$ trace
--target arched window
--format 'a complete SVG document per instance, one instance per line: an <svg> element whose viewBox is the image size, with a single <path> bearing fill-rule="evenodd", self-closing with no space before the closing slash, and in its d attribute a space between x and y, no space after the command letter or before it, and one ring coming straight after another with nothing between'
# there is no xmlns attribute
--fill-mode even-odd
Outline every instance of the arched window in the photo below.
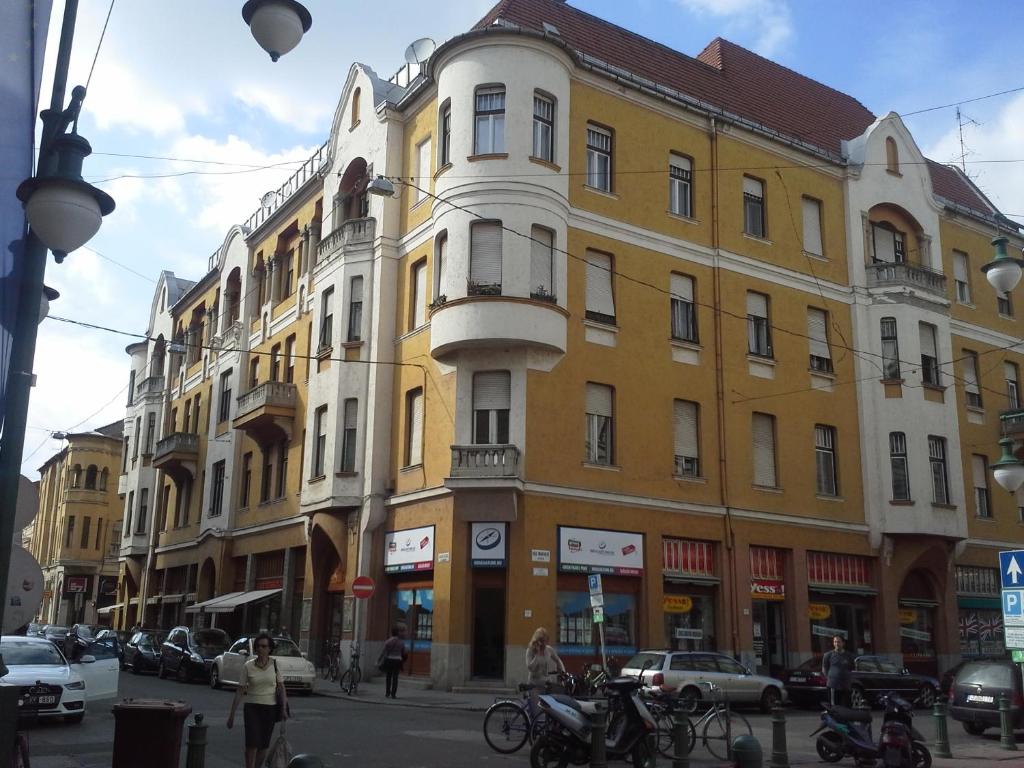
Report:
<svg viewBox="0 0 1024 768"><path fill-rule="evenodd" d="M355 127L359 122L361 88L356 88L352 95L351 108L351 127Z"/></svg>
<svg viewBox="0 0 1024 768"><path fill-rule="evenodd" d="M99 480L99 490L103 491L107 491L108 473L108 469L104 467L100 473Z"/></svg>
<svg viewBox="0 0 1024 768"><path fill-rule="evenodd" d="M77 464L72 468L71 477L71 488L79 488L81 485L81 470L82 472L81 465Z"/></svg>
<svg viewBox="0 0 1024 768"><path fill-rule="evenodd" d="M891 137L886 137L886 157L887 171L896 174L900 174L898 149L895 140Z"/></svg>
<svg viewBox="0 0 1024 768"><path fill-rule="evenodd" d="M96 490L97 484L98 469L97 469L96 465L89 465L86 471L85 482L85 488L89 490Z"/></svg>

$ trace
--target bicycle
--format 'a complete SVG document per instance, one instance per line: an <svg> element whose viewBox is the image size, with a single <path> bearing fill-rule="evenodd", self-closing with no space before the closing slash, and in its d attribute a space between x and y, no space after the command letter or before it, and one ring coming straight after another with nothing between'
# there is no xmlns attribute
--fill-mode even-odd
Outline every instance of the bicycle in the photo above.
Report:
<svg viewBox="0 0 1024 768"><path fill-rule="evenodd" d="M334 682L338 681L340 662L340 640L325 641L320 671L322 679Z"/></svg>
<svg viewBox="0 0 1024 768"><path fill-rule="evenodd" d="M681 700L679 696L652 690L646 693L648 709L655 720L657 731L656 746L659 753L668 760L675 759L674 748L675 728L677 720L685 722L686 740L686 754L690 753L695 745L696 739L696 732L687 715L694 710L688 708L688 702Z"/></svg>
<svg viewBox="0 0 1024 768"><path fill-rule="evenodd" d="M711 705L699 719L695 725L691 723L692 733L690 749L694 746L697 730L703 726L701 733L702 746L713 756L722 761L731 759L731 748L733 737L745 733L752 736L752 729L748 720L742 715L731 710L726 696L719 694L723 690L717 685L708 681L703 681L699 684L708 690L712 701Z"/></svg>
<svg viewBox="0 0 1024 768"><path fill-rule="evenodd" d="M349 667L341 677L340 683L340 687L347 695L352 696L357 694L359 684L361 680L361 670L359 664L360 652L358 643L353 642L351 646Z"/></svg>
<svg viewBox="0 0 1024 768"><path fill-rule="evenodd" d="M486 711L483 723L484 738L492 749L501 754L510 754L519 750L528 740L532 744L546 725L546 715L542 712L534 712L530 695L533 686L521 684L517 687L521 698L515 699L507 698L497 699ZM579 690L580 680L573 675L565 673L549 673L557 676L557 681L570 691ZM550 694L552 683L545 684L545 692Z"/></svg>

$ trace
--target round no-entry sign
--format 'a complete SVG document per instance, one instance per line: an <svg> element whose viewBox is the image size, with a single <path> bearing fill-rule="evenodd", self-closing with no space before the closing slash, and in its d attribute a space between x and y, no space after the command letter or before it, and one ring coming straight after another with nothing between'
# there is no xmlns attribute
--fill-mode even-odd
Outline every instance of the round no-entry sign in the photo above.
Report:
<svg viewBox="0 0 1024 768"><path fill-rule="evenodd" d="M375 590L375 582L370 576L360 576L352 581L352 595L358 599L366 599L372 596Z"/></svg>

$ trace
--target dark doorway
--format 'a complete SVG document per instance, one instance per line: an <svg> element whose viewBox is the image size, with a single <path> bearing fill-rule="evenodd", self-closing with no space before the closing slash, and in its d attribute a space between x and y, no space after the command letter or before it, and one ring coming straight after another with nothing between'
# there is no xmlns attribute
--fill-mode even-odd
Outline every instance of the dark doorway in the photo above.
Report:
<svg viewBox="0 0 1024 768"><path fill-rule="evenodd" d="M752 600L753 636L755 654L757 658L756 673L775 676L786 668L785 650L786 646L784 613L782 601Z"/></svg>
<svg viewBox="0 0 1024 768"><path fill-rule="evenodd" d="M474 678L504 679L505 641L505 585L479 585L474 586L473 603L474 628L473 645L472 674Z"/></svg>

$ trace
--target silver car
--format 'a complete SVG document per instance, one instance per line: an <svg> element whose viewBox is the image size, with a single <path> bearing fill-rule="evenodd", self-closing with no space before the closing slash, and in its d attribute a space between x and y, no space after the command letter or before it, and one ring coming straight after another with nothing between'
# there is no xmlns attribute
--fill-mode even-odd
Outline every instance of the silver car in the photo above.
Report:
<svg viewBox="0 0 1024 768"><path fill-rule="evenodd" d="M683 701L691 701L694 707L702 699L709 698L708 689L703 683L713 683L720 689L721 695L731 703L757 705L766 713L786 699L785 686L780 680L766 676L756 675L731 657L720 653L646 650L638 653L622 668L622 675L642 675L645 685L677 690Z"/></svg>

